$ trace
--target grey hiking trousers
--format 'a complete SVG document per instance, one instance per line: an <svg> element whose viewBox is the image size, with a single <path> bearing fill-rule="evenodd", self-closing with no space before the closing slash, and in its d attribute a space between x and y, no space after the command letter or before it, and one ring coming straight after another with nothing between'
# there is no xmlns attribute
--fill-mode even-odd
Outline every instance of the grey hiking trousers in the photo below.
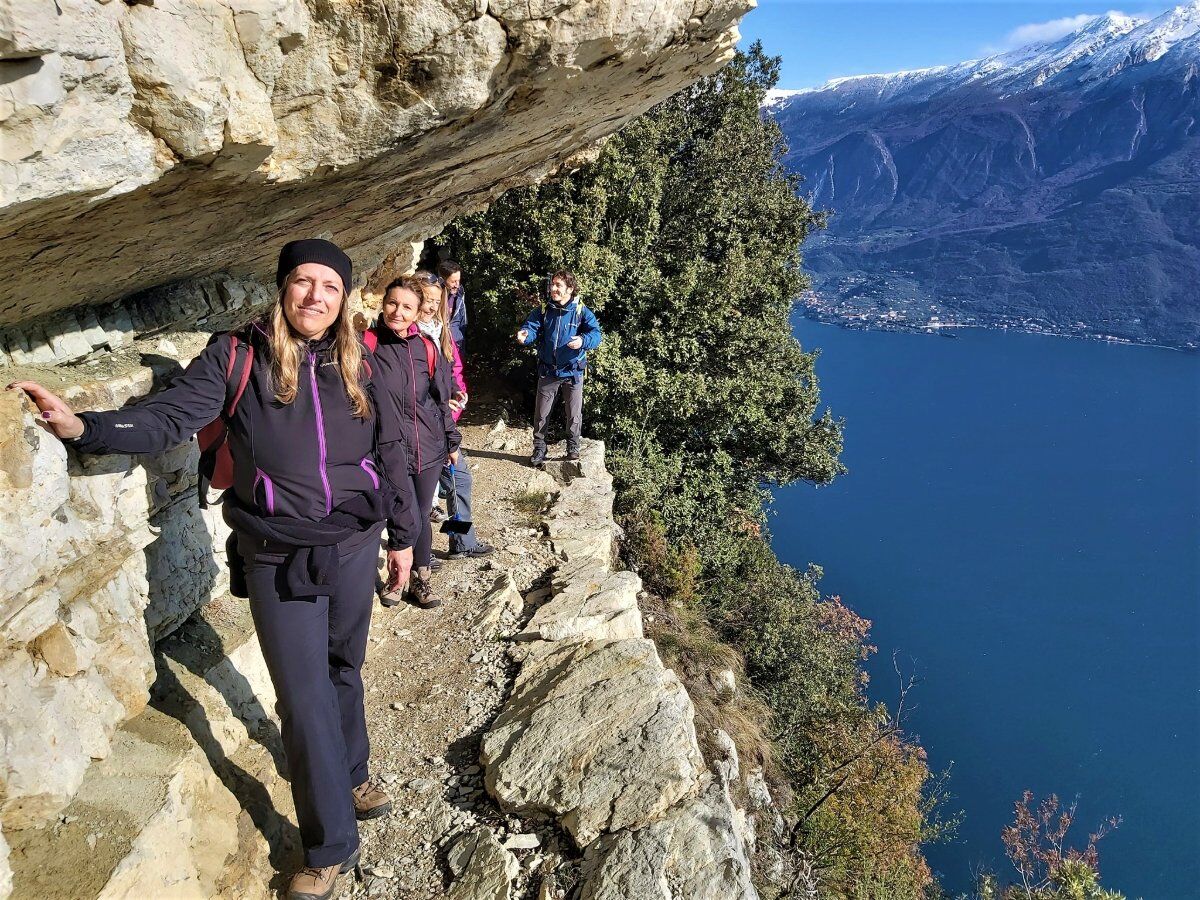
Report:
<svg viewBox="0 0 1200 900"><path fill-rule="evenodd" d="M576 379L573 375L561 378L551 375L538 377L534 416L533 446L535 451L546 451L546 431L555 401L561 391L564 395L564 413L568 428L567 447L568 453L579 450L582 420L583 378Z"/></svg>

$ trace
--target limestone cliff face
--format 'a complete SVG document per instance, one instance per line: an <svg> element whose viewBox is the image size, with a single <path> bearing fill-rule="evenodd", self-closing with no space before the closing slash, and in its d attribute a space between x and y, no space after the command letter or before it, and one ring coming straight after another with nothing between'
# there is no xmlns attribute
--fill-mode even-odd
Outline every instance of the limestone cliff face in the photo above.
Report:
<svg viewBox="0 0 1200 900"><path fill-rule="evenodd" d="M269 299L269 275L280 244L297 236L326 235L348 248L360 272L380 278L411 265L413 244L510 187L546 177L633 117L724 62L736 41L735 22L753 0L371 0L0 0L0 374L41 379L81 408L112 408L142 395L187 363L208 334ZM77 791L90 764L108 755L114 728L143 709L154 673L151 647L224 587L219 519L197 509L192 446L145 459L77 460L35 427L27 406L12 394L0 398L0 566L0 822L6 830L33 827L57 814ZM0 837L0 897L5 891L4 839Z"/></svg>
<svg viewBox="0 0 1200 900"><path fill-rule="evenodd" d="M291 236L327 233L353 251L357 263L372 261L406 240L428 236L456 213L485 203L508 187L537 178L726 59L736 38L733 24L753 0L375 0L162 0L129 4L120 0L5 0L0 16L0 211L0 272L0 327L56 310L102 303L152 286L218 270L257 275L269 271L278 246Z"/></svg>

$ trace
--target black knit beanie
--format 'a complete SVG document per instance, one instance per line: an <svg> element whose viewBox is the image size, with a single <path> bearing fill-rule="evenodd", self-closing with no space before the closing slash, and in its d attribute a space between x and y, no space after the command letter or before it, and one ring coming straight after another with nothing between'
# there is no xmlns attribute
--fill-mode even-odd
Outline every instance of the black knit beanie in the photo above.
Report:
<svg viewBox="0 0 1200 900"><path fill-rule="evenodd" d="M321 239L303 239L289 242L283 246L280 252L277 270L277 287L281 287L288 274L298 266L308 263L314 263L324 265L336 271L342 279L344 290L348 295L352 286L352 261L341 249L331 242Z"/></svg>

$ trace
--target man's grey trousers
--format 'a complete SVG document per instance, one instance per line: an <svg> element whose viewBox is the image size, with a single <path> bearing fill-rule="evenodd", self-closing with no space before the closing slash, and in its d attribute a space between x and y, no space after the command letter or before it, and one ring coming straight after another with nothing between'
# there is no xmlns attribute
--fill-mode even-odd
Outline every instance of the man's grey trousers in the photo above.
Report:
<svg viewBox="0 0 1200 900"><path fill-rule="evenodd" d="M579 451L582 420L583 377L570 376L562 378L551 375L538 377L534 416L533 447L535 452L540 451L544 453L546 448L545 434L555 401L561 391L564 395L565 413L568 431L567 444L568 453Z"/></svg>

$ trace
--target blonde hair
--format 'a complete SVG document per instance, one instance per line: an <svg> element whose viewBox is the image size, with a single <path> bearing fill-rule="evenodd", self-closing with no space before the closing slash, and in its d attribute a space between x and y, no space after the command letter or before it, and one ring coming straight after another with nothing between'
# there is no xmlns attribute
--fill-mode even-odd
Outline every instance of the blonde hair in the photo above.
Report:
<svg viewBox="0 0 1200 900"><path fill-rule="evenodd" d="M440 338L441 351L447 361L453 362L454 356L454 342L449 325L448 302L448 292L446 288L444 279L434 273L424 270L419 270L412 276L421 287L420 295L423 302L425 297L424 290L429 289L436 289L440 291L441 299L438 307L437 318L442 326ZM429 281L430 277L438 278L442 281L441 288Z"/></svg>
<svg viewBox="0 0 1200 900"><path fill-rule="evenodd" d="M272 382L276 399L283 404L292 404L297 397L302 348L306 342L296 335L285 315L283 300L286 289L294 273L289 273L278 291L268 319ZM360 379L363 370L361 344L349 310L348 296L343 289L341 305L337 318L331 327L334 331L333 360L338 365L353 415L366 420L372 413L370 401Z"/></svg>

